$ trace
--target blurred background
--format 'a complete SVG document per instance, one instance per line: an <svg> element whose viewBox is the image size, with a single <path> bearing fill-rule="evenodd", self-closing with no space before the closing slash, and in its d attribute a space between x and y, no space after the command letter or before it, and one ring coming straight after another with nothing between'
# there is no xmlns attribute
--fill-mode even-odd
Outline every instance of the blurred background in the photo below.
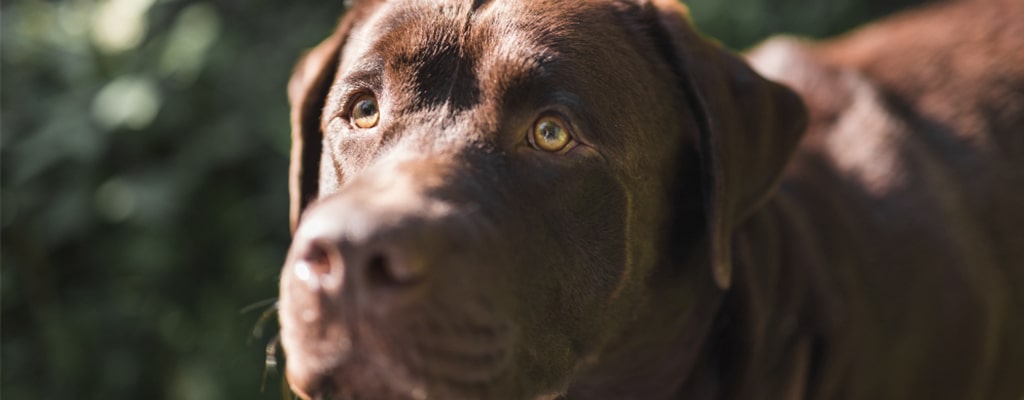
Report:
<svg viewBox="0 0 1024 400"><path fill-rule="evenodd" d="M0 5L0 90L0 223L0 397L7 399L282 399L281 373L265 367L265 349L276 333L276 317L272 314L278 275L289 240L287 215L288 113L284 89L292 66L300 53L328 35L343 8L342 1L292 0L4 0ZM735 49L744 49L771 34L786 32L815 37L830 36L922 0L695 0L688 2L699 29Z"/></svg>

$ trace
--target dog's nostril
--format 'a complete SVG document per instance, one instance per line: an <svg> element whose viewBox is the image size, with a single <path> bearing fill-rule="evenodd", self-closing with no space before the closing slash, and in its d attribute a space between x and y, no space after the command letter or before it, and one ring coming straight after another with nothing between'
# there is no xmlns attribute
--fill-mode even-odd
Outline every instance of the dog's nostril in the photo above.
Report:
<svg viewBox="0 0 1024 400"><path fill-rule="evenodd" d="M317 243L312 243L296 265L296 273L300 279L305 281L311 279L329 275L332 269L330 256L327 249L321 244Z"/></svg>
<svg viewBox="0 0 1024 400"><path fill-rule="evenodd" d="M371 256L367 262L367 271L366 271L368 283L373 286L390 286L399 283L391 270L387 257L383 254L378 253Z"/></svg>
<svg viewBox="0 0 1024 400"><path fill-rule="evenodd" d="M410 261L410 257L406 254L400 252L394 253L382 252L378 252L367 258L365 271L367 283L371 286L378 287L387 287L415 283L419 277L419 272Z"/></svg>

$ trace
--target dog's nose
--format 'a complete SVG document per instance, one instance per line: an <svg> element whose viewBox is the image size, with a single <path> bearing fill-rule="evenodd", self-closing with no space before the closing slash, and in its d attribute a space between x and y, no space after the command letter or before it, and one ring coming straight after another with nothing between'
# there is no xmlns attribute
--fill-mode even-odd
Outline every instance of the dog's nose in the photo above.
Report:
<svg viewBox="0 0 1024 400"><path fill-rule="evenodd" d="M355 243L345 240L338 242L331 239L332 234L325 237L313 236L296 245L299 252L295 258L293 272L299 280L314 288L328 290L339 289L346 279L358 279L353 284L360 285L369 289L395 287L411 284L417 281L423 269L414 265L407 254L397 246L389 246L376 243Z"/></svg>
<svg viewBox="0 0 1024 400"><path fill-rule="evenodd" d="M310 289L327 292L336 292L343 289L370 292L388 289L399 289L413 286L422 279L426 271L423 253L423 239L413 224L391 221L387 221L387 216L377 215L372 208L361 207L354 209L344 204L326 204L311 210L305 217L292 243L292 272L297 280L305 283Z"/></svg>

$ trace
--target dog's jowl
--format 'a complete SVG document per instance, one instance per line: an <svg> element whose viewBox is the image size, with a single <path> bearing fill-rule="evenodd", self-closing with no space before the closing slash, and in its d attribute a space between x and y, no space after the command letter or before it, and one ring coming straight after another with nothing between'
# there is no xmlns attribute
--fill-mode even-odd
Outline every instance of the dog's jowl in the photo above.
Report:
<svg viewBox="0 0 1024 400"><path fill-rule="evenodd" d="M907 12L831 41L772 39L743 57L697 34L683 6L673 0L354 0L333 34L301 59L287 88L292 108L291 218L294 237L281 280L280 319L288 383L303 398L374 399L834 399L1023 400L1024 386L1024 1L964 0Z"/></svg>

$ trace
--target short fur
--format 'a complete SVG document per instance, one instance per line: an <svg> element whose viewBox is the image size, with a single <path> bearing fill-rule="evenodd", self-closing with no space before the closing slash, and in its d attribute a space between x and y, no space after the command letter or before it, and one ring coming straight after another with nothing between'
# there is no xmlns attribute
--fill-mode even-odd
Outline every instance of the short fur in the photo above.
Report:
<svg viewBox="0 0 1024 400"><path fill-rule="evenodd" d="M830 42L813 43L787 38L772 39L752 52L747 61L702 38L691 27L684 7L672 0L591 0L567 2L512 0L356 0L333 35L302 59L288 87L292 108L292 248L282 274L280 317L290 385L303 397L414 399L959 399L1021 400L1024 391L1024 134L1024 3L1012 0L983 0L942 4L898 16ZM526 136L540 115L560 115L568 122L577 146L555 155L531 147ZM352 99L368 92L380 101L380 121L371 129L356 129L348 118Z"/></svg>

